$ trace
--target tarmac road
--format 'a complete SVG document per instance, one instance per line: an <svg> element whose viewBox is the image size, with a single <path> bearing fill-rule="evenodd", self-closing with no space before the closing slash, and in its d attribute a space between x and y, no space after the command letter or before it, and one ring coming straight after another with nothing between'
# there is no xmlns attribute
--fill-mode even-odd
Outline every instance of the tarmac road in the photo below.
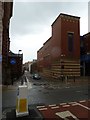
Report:
<svg viewBox="0 0 90 120"><path fill-rule="evenodd" d="M28 99L29 105L48 104L46 105L51 104L56 104L62 102L69 102L75 100L81 100L90 98L88 92L89 94L90 89L88 88L90 88L88 84L84 85L72 85L69 83L63 83L59 81L58 82L45 80L44 78L40 80L33 80L29 74L29 73L26 74L28 81L28 88L29 86L28 93ZM7 88L4 88L2 94L3 92L2 97L2 104L3 108L10 107L12 107L16 105L17 90L18 86L19 84L20 86L20 81L16 83L13 86L9 86L7 90Z"/></svg>

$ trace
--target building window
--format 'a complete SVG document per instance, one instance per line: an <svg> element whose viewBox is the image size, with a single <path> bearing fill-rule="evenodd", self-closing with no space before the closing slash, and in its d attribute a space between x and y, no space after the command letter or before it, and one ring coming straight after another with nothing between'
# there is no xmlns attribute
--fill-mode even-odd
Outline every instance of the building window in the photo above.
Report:
<svg viewBox="0 0 90 120"><path fill-rule="evenodd" d="M73 46L74 34L72 33L68 33L68 48L69 52L73 52Z"/></svg>

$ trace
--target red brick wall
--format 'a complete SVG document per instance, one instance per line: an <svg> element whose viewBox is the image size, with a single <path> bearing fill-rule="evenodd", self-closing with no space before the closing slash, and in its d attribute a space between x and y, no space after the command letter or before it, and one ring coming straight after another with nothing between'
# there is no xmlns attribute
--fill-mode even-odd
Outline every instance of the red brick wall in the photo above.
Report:
<svg viewBox="0 0 90 120"><path fill-rule="evenodd" d="M43 53L43 63L45 68L50 68L51 64L51 42L52 38L50 37L46 42L45 44L44 42Z"/></svg>
<svg viewBox="0 0 90 120"><path fill-rule="evenodd" d="M73 32L74 34L74 42L73 47L74 45L74 50L72 56L72 57L77 58L81 57L80 56L80 34L79 17L76 17L67 15L63 15L63 18L62 15L59 15L55 21L53 22L52 27L52 36L44 43L42 48L38 51L37 55L38 65L39 67L40 65L44 68L46 68L50 67L53 62L57 60L60 60L61 56L61 54L65 54L66 57L69 57L70 55L68 49L68 38L67 33L69 32Z"/></svg>
<svg viewBox="0 0 90 120"><path fill-rule="evenodd" d="M59 58L59 57L61 53L61 20L60 15L54 22L52 25L52 36L51 49L51 53L52 59L53 61Z"/></svg>
<svg viewBox="0 0 90 120"><path fill-rule="evenodd" d="M7 84L6 83L9 79L10 78L6 76L9 76L9 73L8 70L9 72L8 67L8 55L10 47L9 49L10 45L9 34L9 27L10 19L12 15L12 12L13 2L3 2L3 20L2 18L3 24L3 28L2 43L2 80L3 84Z"/></svg>
<svg viewBox="0 0 90 120"><path fill-rule="evenodd" d="M61 29L61 46L62 54L65 54L65 56L69 57L70 53L69 55L68 46L68 32L72 32L74 36L74 40L73 43L74 41L73 45L74 49L73 47L74 50L72 54L72 57L77 58L81 57L80 56L80 33L79 22L78 18L77 21L74 17L73 19L62 18Z"/></svg>
<svg viewBox="0 0 90 120"><path fill-rule="evenodd" d="M43 47L38 50L40 51L37 51L37 63L38 71L41 72L42 72L43 64L43 49L44 51Z"/></svg>

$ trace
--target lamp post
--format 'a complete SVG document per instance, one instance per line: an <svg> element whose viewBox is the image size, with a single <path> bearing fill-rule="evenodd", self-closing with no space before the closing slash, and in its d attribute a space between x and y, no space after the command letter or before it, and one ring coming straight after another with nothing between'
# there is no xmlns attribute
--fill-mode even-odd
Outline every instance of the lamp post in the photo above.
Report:
<svg viewBox="0 0 90 120"><path fill-rule="evenodd" d="M19 53L23 51L22 50L18 50L18 56L21 54Z"/></svg>
<svg viewBox="0 0 90 120"><path fill-rule="evenodd" d="M22 50L18 50L18 64L19 72L19 76L21 76L23 71L22 69L23 59L23 55Z"/></svg>

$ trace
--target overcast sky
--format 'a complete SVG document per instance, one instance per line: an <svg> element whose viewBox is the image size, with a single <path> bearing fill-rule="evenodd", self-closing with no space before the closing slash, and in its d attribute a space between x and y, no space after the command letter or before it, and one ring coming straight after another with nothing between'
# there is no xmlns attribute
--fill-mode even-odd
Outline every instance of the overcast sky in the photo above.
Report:
<svg viewBox="0 0 90 120"><path fill-rule="evenodd" d="M85 0L87 2L20 2L14 1L13 10L13 15L11 19L10 28L10 42L11 40L10 47L11 51L15 53L18 53L18 50L22 50L23 56L24 54L23 62L32 61L32 60L37 58L37 50L39 50L42 46L45 41L51 36L51 26L54 21L60 13L64 13L80 17L80 35L83 35L87 33L88 31L88 2L89 1Z"/></svg>

